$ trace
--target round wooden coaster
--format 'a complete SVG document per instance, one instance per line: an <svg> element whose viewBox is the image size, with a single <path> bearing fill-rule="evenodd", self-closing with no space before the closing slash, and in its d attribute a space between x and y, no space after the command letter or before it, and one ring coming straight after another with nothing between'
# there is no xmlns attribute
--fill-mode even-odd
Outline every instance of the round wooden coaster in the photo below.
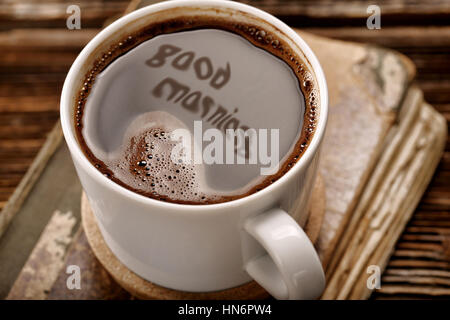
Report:
<svg viewBox="0 0 450 320"><path fill-rule="evenodd" d="M268 298L269 294L260 286L254 281L245 284L237 287L220 291L200 293L195 292L184 292L166 288L150 282L140 277L129 269L117 259L106 244L97 224L96 219L91 210L89 203L85 194L83 192L81 202L81 208L82 222L85 233L89 243L94 253L100 262L116 281L121 286L132 295L140 299L163 299L176 300L215 299L222 300L231 299L235 300L254 299L261 299ZM319 175L315 185L311 201L310 215L305 227L305 230L313 243L317 240L325 209L325 192L323 180Z"/></svg>

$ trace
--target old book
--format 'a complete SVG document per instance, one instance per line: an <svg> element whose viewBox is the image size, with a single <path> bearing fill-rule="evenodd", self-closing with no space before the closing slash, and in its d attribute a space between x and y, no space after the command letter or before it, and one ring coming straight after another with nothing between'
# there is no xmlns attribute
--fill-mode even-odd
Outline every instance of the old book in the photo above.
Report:
<svg viewBox="0 0 450 320"><path fill-rule="evenodd" d="M320 170L325 180L326 190L326 204L327 210L323 228L319 238L318 248L324 265L328 269L332 253L338 239L375 164L389 130L394 124L404 96L415 72L414 66L407 58L393 51L370 46L327 39L300 32L302 36L316 54L324 70L329 90L329 120L322 150Z"/></svg>
<svg viewBox="0 0 450 320"><path fill-rule="evenodd" d="M338 240L327 269L328 279L328 285L323 297L327 299L360 299L370 297L371 290L367 282L371 273L370 266L377 266L380 271L384 270L396 242L423 194L441 157L446 139L446 123L442 116L421 99L421 92L416 88L411 88L405 102L409 107L401 110L399 120L391 129L386 139L389 143L383 145L381 155L358 200L355 208L351 212L350 219Z"/></svg>
<svg viewBox="0 0 450 320"><path fill-rule="evenodd" d="M367 284L369 276L367 267L374 265L382 271L385 267L396 242L427 186L443 152L447 134L446 120L424 101L420 90L409 85L415 74L415 66L405 57L392 51L374 47L321 39L301 32L318 57L324 69L329 87L330 103L330 118L323 148L320 170L326 185L326 211L317 246L325 268L328 283L322 299L354 299L369 298L371 290ZM348 119L353 125L346 126Z"/></svg>

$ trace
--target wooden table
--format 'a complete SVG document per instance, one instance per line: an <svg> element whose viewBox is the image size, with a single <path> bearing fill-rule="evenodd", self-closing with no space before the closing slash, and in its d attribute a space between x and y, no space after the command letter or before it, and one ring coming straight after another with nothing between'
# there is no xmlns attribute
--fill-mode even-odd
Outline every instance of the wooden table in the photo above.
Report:
<svg viewBox="0 0 450 320"><path fill-rule="evenodd" d="M67 7L72 1L52 1L14 0L0 4L0 210L4 207L25 174L58 119L59 97L63 81L71 64L82 47L98 32L105 21L121 14L129 4L126 0L103 1L97 0L81 0L77 2L81 9L81 30L70 30L66 29ZM317 34L339 39L372 43L398 50L412 59L417 67L416 83L425 92L425 99L430 103L450 121L450 2L437 0L419 2L410 0L394 1L321 1L254 0L249 2L278 16L291 25ZM445 153L431 183L412 218L400 239L382 279L382 288L371 297L376 299L393 298L450 298L450 140L448 140ZM381 30L370 30L366 28L367 10L368 4L378 4L381 8ZM20 269L24 262L19 257L3 271L1 259L0 298L7 295L10 283L1 280L18 273L10 267L14 265ZM39 236L42 224L36 223L36 230L27 230L28 239L23 242L30 243ZM0 238L0 253L3 244ZM13 232L10 227L5 233Z"/></svg>

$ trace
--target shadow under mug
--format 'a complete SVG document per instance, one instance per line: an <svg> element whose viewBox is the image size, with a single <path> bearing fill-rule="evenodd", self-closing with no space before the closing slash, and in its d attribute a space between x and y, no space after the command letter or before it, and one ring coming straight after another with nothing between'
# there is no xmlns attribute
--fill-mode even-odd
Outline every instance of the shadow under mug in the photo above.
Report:
<svg viewBox="0 0 450 320"><path fill-rule="evenodd" d="M176 290L195 292L205 292L222 290L242 285L254 279L274 297L280 299L311 299L319 297L326 285L321 263L313 246L301 227L307 219L309 200L317 172L319 152L326 125L328 103L327 88L323 72L315 56L300 36L278 19L258 9L231 1L213 0L175 0L156 4L140 9L114 22L92 39L79 55L70 70L65 81L61 98L61 120L64 134L77 172L106 243L121 262L131 270L148 281ZM101 174L87 159L77 141L74 125L74 106L85 75L99 54L108 50L112 43L140 28L151 19L167 19L167 15L186 15L190 12L227 16L231 14L258 24L282 37L304 60L312 72L319 89L319 115L313 138L303 155L291 169L273 184L249 196L228 202L208 205L184 205L164 202L142 196L120 186Z"/></svg>

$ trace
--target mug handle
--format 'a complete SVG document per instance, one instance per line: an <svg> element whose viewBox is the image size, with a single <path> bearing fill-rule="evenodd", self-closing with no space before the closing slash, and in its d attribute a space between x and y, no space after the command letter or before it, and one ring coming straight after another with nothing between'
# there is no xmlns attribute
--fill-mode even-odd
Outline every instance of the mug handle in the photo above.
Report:
<svg viewBox="0 0 450 320"><path fill-rule="evenodd" d="M303 230L291 216L280 208L275 208L261 214L247 219L244 224L244 229L258 241L266 251L265 255L250 259L244 267L248 274L275 298L295 300L319 298L325 286L325 278L321 262L311 242Z"/></svg>

